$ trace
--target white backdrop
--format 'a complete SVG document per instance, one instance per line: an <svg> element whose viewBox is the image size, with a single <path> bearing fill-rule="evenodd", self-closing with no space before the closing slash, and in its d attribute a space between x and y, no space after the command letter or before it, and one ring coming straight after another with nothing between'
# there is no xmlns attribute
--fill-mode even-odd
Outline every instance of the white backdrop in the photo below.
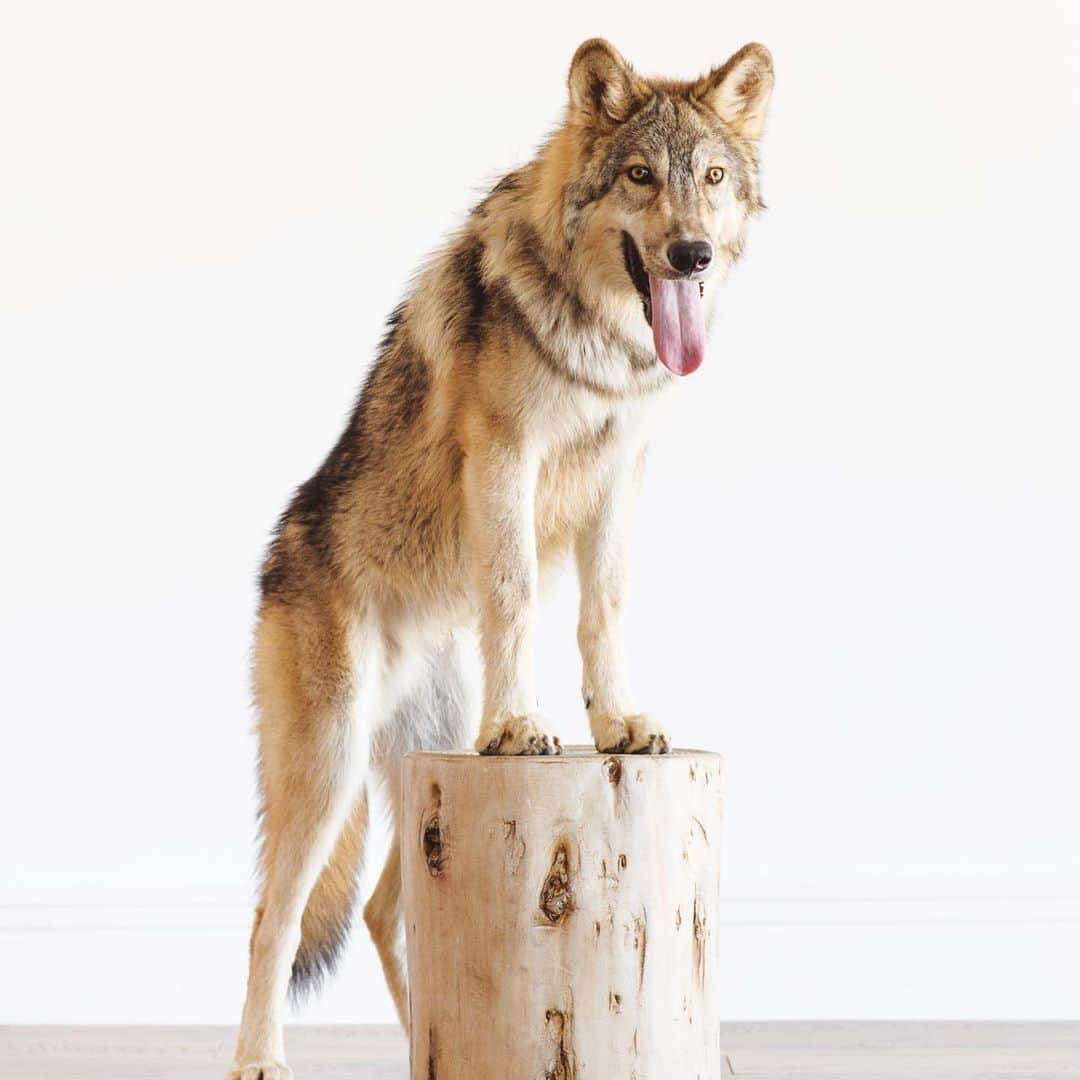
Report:
<svg viewBox="0 0 1080 1080"><path fill-rule="evenodd" d="M0 427L3 458L0 807L0 1022L235 1021L241 1001L253 833L253 758L246 670L257 563L277 512L332 444L409 272L497 175L525 159L562 110L566 64L580 39L602 33L645 71L692 76L752 39L773 49L779 80L764 151L766 214L724 294L721 337L653 454L638 521L630 647L641 696L686 743L724 750L731 774L726 856L729 1016L1080 1016L1080 787L1077 783L1080 619L1076 292L1080 7L1072 3L800 3L457 5L314 3L2 0L0 11ZM574 639L576 587L568 578L545 605L540 658L544 707L568 738L584 739ZM392 1015L363 932L338 982L300 1018L372 1022Z"/></svg>

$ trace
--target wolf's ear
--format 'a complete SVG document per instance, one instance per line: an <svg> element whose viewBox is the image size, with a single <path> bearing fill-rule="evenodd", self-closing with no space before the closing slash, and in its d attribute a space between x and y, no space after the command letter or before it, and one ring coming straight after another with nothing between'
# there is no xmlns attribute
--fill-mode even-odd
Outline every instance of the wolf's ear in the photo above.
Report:
<svg viewBox="0 0 1080 1080"><path fill-rule="evenodd" d="M753 43L746 45L733 55L724 65L698 80L693 89L694 95L714 110L740 137L755 141L760 137L764 124L766 111L774 82L772 55L763 45Z"/></svg>
<svg viewBox="0 0 1080 1080"><path fill-rule="evenodd" d="M599 37L585 42L578 48L572 61L568 79L571 114L597 127L611 128L626 120L648 93L648 88L611 44Z"/></svg>

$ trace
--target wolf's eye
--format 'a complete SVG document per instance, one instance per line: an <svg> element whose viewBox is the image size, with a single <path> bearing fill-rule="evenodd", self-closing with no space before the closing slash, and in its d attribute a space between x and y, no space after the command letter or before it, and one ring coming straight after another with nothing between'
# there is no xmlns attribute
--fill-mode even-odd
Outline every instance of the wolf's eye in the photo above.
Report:
<svg viewBox="0 0 1080 1080"><path fill-rule="evenodd" d="M710 184L719 184L724 179L725 171L721 166L712 166L707 170L706 177L706 181Z"/></svg>
<svg viewBox="0 0 1080 1080"><path fill-rule="evenodd" d="M630 180L636 184L649 184L652 180L652 173L650 169L643 165L634 165L628 169L627 174Z"/></svg>

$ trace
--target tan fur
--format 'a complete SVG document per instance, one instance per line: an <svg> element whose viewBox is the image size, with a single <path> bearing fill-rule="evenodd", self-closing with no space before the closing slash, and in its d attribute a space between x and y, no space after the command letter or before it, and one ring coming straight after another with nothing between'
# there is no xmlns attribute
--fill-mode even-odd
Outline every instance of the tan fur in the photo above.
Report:
<svg viewBox="0 0 1080 1080"><path fill-rule="evenodd" d="M255 657L263 814L263 892L252 937L250 976L233 1080L274 1080L286 1076L280 1014L291 970L295 987L328 968L346 933L367 822L367 778L381 780L396 814L401 753L407 750L457 748L474 725L461 636L478 628L484 669L477 749L497 753L558 753L559 741L537 709L531 656L540 569L573 552L581 583L582 689L595 742L600 750L666 752L669 738L632 698L621 656L628 518L648 441L679 381L659 363L623 247L629 236L650 273L673 276L664 254L672 240L706 237L717 253L705 287L710 308L716 284L741 249L745 221L758 210L757 141L772 79L771 61L762 46L744 47L727 65L692 83L643 79L604 41L579 48L571 67L567 119L531 163L502 180L422 273L395 318L348 427L319 472L300 489L281 521L264 567ZM365 912L403 1023L408 1021L401 943L399 845L396 832L389 860ZM626 170L640 160L656 174L649 191L629 181ZM726 186L704 184L709 166L723 166Z"/></svg>

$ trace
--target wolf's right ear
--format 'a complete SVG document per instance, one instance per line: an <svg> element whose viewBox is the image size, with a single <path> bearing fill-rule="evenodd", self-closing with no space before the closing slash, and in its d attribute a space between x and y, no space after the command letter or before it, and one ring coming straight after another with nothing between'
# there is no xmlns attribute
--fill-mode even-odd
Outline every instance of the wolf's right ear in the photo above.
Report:
<svg viewBox="0 0 1080 1080"><path fill-rule="evenodd" d="M571 64L568 81L571 114L591 125L604 129L610 129L625 121L648 94L648 88L611 44L600 38L593 38L583 43L577 50Z"/></svg>

